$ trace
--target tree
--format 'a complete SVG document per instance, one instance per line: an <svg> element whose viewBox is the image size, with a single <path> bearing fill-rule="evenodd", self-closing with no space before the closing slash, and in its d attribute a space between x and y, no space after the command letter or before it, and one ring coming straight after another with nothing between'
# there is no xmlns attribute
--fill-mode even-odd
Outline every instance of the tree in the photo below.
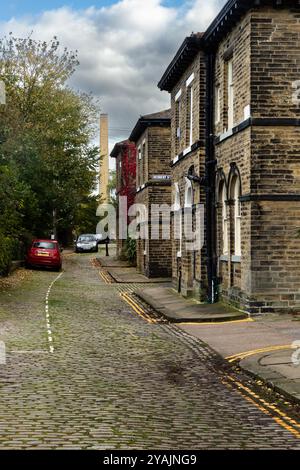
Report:
<svg viewBox="0 0 300 470"><path fill-rule="evenodd" d="M30 37L19 39L10 35L0 40L0 79L6 83L7 105L0 113L0 164L5 168L11 168L15 176L37 206L35 211L30 210L30 203L24 208L30 215L26 219L18 218L19 230L29 229L39 236L49 236L52 231L55 233L70 232L78 220L78 207L94 189L97 162L99 153L97 148L90 144L94 133L98 108L90 95L75 92L66 85L78 64L77 53L70 52L65 49L61 51L59 42L55 38L48 43L34 40ZM21 197L17 190L12 189L14 194L12 199ZM0 199L3 190L0 186Z"/></svg>
<svg viewBox="0 0 300 470"><path fill-rule="evenodd" d="M87 195L85 199L82 200L80 204L78 204L75 215L74 231L77 236L84 233L90 233L95 234L97 225L99 221L99 218L96 214L100 201L98 196Z"/></svg>
<svg viewBox="0 0 300 470"><path fill-rule="evenodd" d="M116 171L114 170L110 170L110 174L108 186L109 200L110 203L115 207L117 206L116 189Z"/></svg>

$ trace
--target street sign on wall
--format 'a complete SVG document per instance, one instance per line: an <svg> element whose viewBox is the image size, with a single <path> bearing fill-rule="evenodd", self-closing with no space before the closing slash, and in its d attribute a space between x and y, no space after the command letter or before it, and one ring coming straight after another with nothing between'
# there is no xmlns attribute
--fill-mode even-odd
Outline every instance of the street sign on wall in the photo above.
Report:
<svg viewBox="0 0 300 470"><path fill-rule="evenodd" d="M155 180L170 180L171 178L171 176L169 175L154 175L153 178Z"/></svg>

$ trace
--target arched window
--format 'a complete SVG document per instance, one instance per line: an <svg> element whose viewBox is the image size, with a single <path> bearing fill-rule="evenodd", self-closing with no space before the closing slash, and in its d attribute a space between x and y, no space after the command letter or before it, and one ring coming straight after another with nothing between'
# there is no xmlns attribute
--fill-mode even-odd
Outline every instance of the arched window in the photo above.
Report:
<svg viewBox="0 0 300 470"><path fill-rule="evenodd" d="M234 247L233 252L235 256L240 257L241 255L241 202L240 200L242 193L241 176L237 165L233 162L230 166L231 166L228 182L228 186L229 190L228 194L231 201L234 205L234 208L232 224L234 228Z"/></svg>
<svg viewBox="0 0 300 470"><path fill-rule="evenodd" d="M182 255L182 216L181 209L180 196L180 192L178 183L175 183L174 186L175 193L174 196L174 207L173 205L174 211L174 237L175 241L179 241L177 254L177 258L180 258Z"/></svg>
<svg viewBox="0 0 300 470"><path fill-rule="evenodd" d="M174 211L176 211L180 210L181 206L180 201L180 194L179 187L178 183L175 183L174 186Z"/></svg>
<svg viewBox="0 0 300 470"><path fill-rule="evenodd" d="M222 254L225 256L229 255L228 254L228 227L227 206L227 194L226 185L224 181L221 186L220 195L220 199L222 207Z"/></svg>
<svg viewBox="0 0 300 470"><path fill-rule="evenodd" d="M240 199L241 195L240 182L238 177L235 177L232 182L233 186L233 192L232 190L234 201L234 224L235 242L234 247L235 245L235 256L241 256L241 204Z"/></svg>
<svg viewBox="0 0 300 470"><path fill-rule="evenodd" d="M193 190L192 183L188 178L184 178L186 179L185 194L185 207L188 208L192 207L193 203Z"/></svg>

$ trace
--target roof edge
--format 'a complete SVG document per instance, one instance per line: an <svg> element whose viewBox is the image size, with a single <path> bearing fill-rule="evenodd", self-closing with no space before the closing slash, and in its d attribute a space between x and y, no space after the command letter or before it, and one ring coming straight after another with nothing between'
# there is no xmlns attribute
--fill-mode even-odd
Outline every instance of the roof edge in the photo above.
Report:
<svg viewBox="0 0 300 470"><path fill-rule="evenodd" d="M203 45L202 33L197 33L190 36L186 37L169 65L163 75L158 84L158 88L162 91L171 91L172 86L174 79L174 75L176 71L181 69L186 62L191 63L194 58L198 52L202 49Z"/></svg>
<svg viewBox="0 0 300 470"><path fill-rule="evenodd" d="M171 124L171 118L147 118L142 116L137 122L135 126L130 135L129 140L135 143L139 140L140 137L143 133L148 127L161 126L170 126Z"/></svg>

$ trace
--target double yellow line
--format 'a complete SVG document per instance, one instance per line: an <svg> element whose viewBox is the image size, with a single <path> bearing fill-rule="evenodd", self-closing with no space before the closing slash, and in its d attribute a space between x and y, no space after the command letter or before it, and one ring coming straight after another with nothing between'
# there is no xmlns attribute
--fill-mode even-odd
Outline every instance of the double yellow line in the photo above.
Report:
<svg viewBox="0 0 300 470"><path fill-rule="evenodd" d="M223 382L228 388L234 389L246 400L253 404L265 414L269 416L282 427L300 439L300 424L280 410L274 405L267 402L248 387L244 385L227 374ZM149 323L157 323L157 321L149 316L142 307L137 304L128 293L124 292L119 294L123 300L142 318ZM290 348L290 344L289 346L281 346L265 348L255 351L262 352L273 350L281 350ZM247 352L227 358L232 362L242 356L246 357L254 353L252 350Z"/></svg>
<svg viewBox="0 0 300 470"><path fill-rule="evenodd" d="M128 293L123 293L120 293L121 298L142 318L149 323L153 324L158 322L156 320L152 318L146 313L144 309L137 304Z"/></svg>
<svg viewBox="0 0 300 470"><path fill-rule="evenodd" d="M284 350L291 349L291 344L287 345L270 346L249 351L238 353L234 355L226 357L226 360L231 363L241 360L253 355L261 353L268 352Z"/></svg>
<svg viewBox="0 0 300 470"><path fill-rule="evenodd" d="M99 274L102 279L103 279L106 284L112 284L111 280L106 272L102 271L99 271Z"/></svg>
<svg viewBox="0 0 300 470"><path fill-rule="evenodd" d="M300 439L300 423L296 421L277 408L276 406L267 402L261 397L254 392L248 387L244 385L230 376L226 374L226 380L222 383L230 388L234 389L248 401L255 405L258 408L265 414L271 417L280 425L285 429Z"/></svg>
<svg viewBox="0 0 300 470"><path fill-rule="evenodd" d="M222 326L232 324L245 323L254 322L254 320L250 318L246 318L248 319L235 320L227 321L212 322L208 321L204 322L176 322L177 325L188 326Z"/></svg>

